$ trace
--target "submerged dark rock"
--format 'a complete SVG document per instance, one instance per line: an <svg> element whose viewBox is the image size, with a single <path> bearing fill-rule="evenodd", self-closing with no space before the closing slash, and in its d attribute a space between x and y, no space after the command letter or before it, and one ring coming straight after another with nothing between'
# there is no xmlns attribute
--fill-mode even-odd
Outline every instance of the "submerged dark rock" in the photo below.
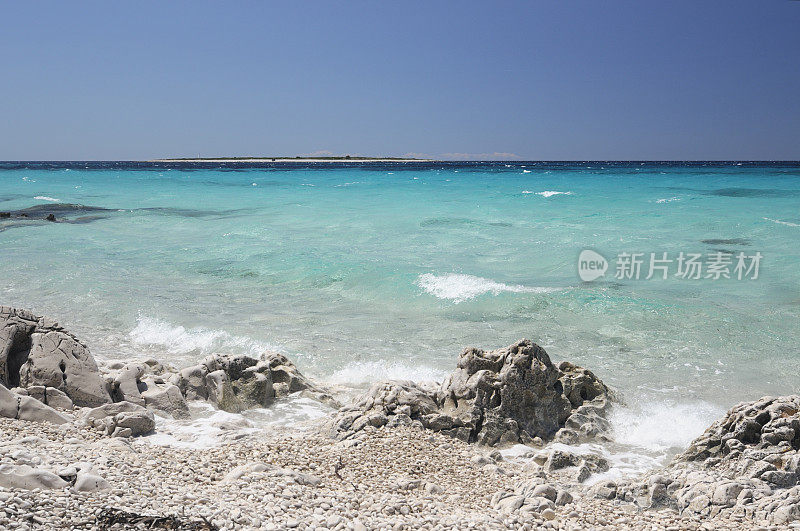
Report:
<svg viewBox="0 0 800 531"><path fill-rule="evenodd" d="M0 219L6 220L0 226L0 231L12 228L18 228L28 226L34 226L44 221L74 224L83 224L106 218L115 211L107 208L65 203L48 203L33 206L22 209L5 212L0 212Z"/></svg>
<svg viewBox="0 0 800 531"><path fill-rule="evenodd" d="M743 238L739 238L721 239L714 238L710 239L705 239L701 240L701 243L712 245L731 245L748 246L752 243L750 240Z"/></svg>

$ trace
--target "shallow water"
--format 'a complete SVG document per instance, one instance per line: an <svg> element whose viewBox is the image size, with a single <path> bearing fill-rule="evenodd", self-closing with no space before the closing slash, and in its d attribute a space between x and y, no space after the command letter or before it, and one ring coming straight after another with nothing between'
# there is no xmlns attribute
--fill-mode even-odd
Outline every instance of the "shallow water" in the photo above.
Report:
<svg viewBox="0 0 800 531"><path fill-rule="evenodd" d="M0 303L25 307L56 318L85 339L96 356L111 358L151 356L182 366L213 352L259 353L268 347L287 353L309 376L355 388L386 377L436 381L451 370L465 345L496 349L525 336L542 344L556 362L565 359L587 366L620 392L627 405L616 412L619 440L657 456L684 445L731 404L763 395L799 392L800 346L800 166L788 164L518 163L357 164L335 165L294 163L246 167L168 164L0 164L0 211L29 211L29 218L0 219L3 274L0 278ZM577 273L577 255L588 247L611 260L620 253L761 253L763 258L757 280L615 279L613 268L595 282L582 282ZM60 222L38 220L51 210Z"/></svg>

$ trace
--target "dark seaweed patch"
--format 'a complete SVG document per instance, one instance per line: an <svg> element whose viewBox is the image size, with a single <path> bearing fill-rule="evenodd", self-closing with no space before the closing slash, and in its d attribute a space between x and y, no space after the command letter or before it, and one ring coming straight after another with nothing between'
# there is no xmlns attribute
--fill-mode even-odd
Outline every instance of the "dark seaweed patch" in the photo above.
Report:
<svg viewBox="0 0 800 531"><path fill-rule="evenodd" d="M452 217L438 217L434 218L428 218L420 222L420 226L424 228L433 227L443 227L464 226L483 225L493 227L512 227L513 223L501 221L483 222L468 218Z"/></svg>
<svg viewBox="0 0 800 531"><path fill-rule="evenodd" d="M1 213L0 232L9 229L35 225L45 222L85 224L97 220L106 218L113 211L109 209L76 204L48 203L33 206L22 209L4 212Z"/></svg>
<svg viewBox="0 0 800 531"><path fill-rule="evenodd" d="M252 211L254 209L239 209L217 210L191 209L187 209L171 207L148 207L132 210L136 212L151 212L161 214L192 218L215 217L223 217L236 215Z"/></svg>
<svg viewBox="0 0 800 531"><path fill-rule="evenodd" d="M794 197L800 195L800 191L794 190L770 189L744 188L723 188L707 191L708 195L727 197L740 197L744 198L767 197L781 198Z"/></svg>
<svg viewBox="0 0 800 531"><path fill-rule="evenodd" d="M420 227L436 227L449 226L472 225L477 223L476 221L468 218L450 217L439 217L437 218L427 218L420 223Z"/></svg>
<svg viewBox="0 0 800 531"><path fill-rule="evenodd" d="M86 214L96 212L107 212L111 209L76 204L62 203L47 203L29 207L11 212L12 217L19 216L33 218L45 218L48 214L53 214L58 218L62 216L68 216L74 214Z"/></svg>
<svg viewBox="0 0 800 531"><path fill-rule="evenodd" d="M720 239L715 239L705 239L701 240L701 243L712 245L731 245L748 246L752 243L750 240L742 238Z"/></svg>
<svg viewBox="0 0 800 531"><path fill-rule="evenodd" d="M21 194L11 194L13 195L0 196L0 203L2 202L6 202L28 197Z"/></svg>

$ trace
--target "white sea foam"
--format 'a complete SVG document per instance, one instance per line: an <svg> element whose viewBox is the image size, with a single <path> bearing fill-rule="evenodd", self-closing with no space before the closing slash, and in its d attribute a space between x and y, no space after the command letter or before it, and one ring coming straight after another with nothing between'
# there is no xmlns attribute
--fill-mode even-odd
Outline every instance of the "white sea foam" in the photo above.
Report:
<svg viewBox="0 0 800 531"><path fill-rule="evenodd" d="M601 456L609 462L609 471L591 476L586 482L587 485L634 476L665 465L675 453L686 448L692 440L702 433L705 428L724 413L722 409L702 401L679 403L660 401L646 401L643 406L629 407L615 404L609 418L613 428L613 442L605 444L587 443L576 445L567 445L560 443L551 443L547 449L565 451L579 455L592 454ZM526 460L526 447L512 447L501 452L506 458Z"/></svg>
<svg viewBox="0 0 800 531"><path fill-rule="evenodd" d="M676 201L680 201L680 198L678 197L672 197L670 198L663 198L656 200L656 203L666 203Z"/></svg>
<svg viewBox="0 0 800 531"><path fill-rule="evenodd" d="M539 195L546 198L559 195L573 195L573 191L562 192L564 191L546 191L536 192L525 190L521 192L524 194L532 194Z"/></svg>
<svg viewBox="0 0 800 531"><path fill-rule="evenodd" d="M523 170L522 173L531 173L531 170Z"/></svg>
<svg viewBox="0 0 800 531"><path fill-rule="evenodd" d="M796 227L800 227L800 224L793 223L764 217L763 219L769 221L771 221L775 223L787 226Z"/></svg>
<svg viewBox="0 0 800 531"><path fill-rule="evenodd" d="M648 400L634 406L616 406L612 411L609 418L614 430L614 439L618 443L640 448L653 452L664 452L686 448L692 440L698 436L715 420L724 414L724 410L707 402L699 401L678 403L661 400Z"/></svg>
<svg viewBox="0 0 800 531"><path fill-rule="evenodd" d="M35 196L34 199L52 202L60 202L60 199L47 196Z"/></svg>
<svg viewBox="0 0 800 531"><path fill-rule="evenodd" d="M216 352L229 352L240 353L258 356L266 350L276 350L274 346L257 341L251 338L232 335L225 331L198 327L188 329L182 326L177 326L162 320L141 316L137 320L137 325L129 334L134 344L142 346L149 346L175 354L183 355L192 354L206 355Z"/></svg>
<svg viewBox="0 0 800 531"><path fill-rule="evenodd" d="M272 427L290 428L302 432L312 427L312 422L331 414L332 408L315 400L295 394L285 398L278 399L267 408L257 408L248 410L240 414L232 413L217 409L205 402L190 402L191 419L179 420L156 416L156 430L153 435L147 436L144 440L154 445L187 448L204 448L216 446L244 434L255 433L265 428Z"/></svg>
<svg viewBox="0 0 800 531"><path fill-rule="evenodd" d="M375 360L377 361L365 361L353 362L348 364L325 379L327 383L336 385L359 386L373 383L377 381L393 379L398 380L409 380L417 382L439 382L447 376L448 372L422 364L410 364L397 361Z"/></svg>
<svg viewBox="0 0 800 531"><path fill-rule="evenodd" d="M559 290L557 288L535 287L520 285L511 285L472 275L454 273L442 275L427 274L419 275L415 283L426 292L438 298L450 300L456 303L462 302L480 295L488 293L497 295L503 292L522 293L545 293Z"/></svg>

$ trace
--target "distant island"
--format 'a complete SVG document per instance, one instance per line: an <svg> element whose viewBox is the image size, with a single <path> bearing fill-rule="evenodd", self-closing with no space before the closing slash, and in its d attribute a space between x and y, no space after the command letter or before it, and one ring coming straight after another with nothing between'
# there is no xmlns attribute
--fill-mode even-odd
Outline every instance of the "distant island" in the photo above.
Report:
<svg viewBox="0 0 800 531"><path fill-rule="evenodd" d="M434 159L426 159L395 157L375 157L353 156L347 155L345 156L302 156L288 157L284 156L268 157L214 157L192 158L170 158L149 160L146 162L239 162L247 163L260 162L432 162Z"/></svg>

